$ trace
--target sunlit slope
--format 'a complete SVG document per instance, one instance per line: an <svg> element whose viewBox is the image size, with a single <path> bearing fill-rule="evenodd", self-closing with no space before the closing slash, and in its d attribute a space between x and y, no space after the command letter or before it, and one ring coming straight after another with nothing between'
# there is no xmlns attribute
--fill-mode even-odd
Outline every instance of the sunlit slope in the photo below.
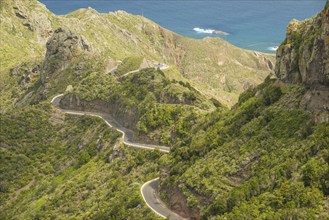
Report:
<svg viewBox="0 0 329 220"><path fill-rule="evenodd" d="M5 79L2 83L7 84L9 70L23 62L29 62L44 58L46 41L58 27L66 27L78 34L93 53L99 55L104 62L122 60L130 56L142 56L151 61L162 62L175 66L183 77L190 80L191 84L208 96L216 98L226 105L230 106L236 102L238 95L247 88L260 83L270 72L273 67L273 56L240 49L220 39L209 39L199 40L187 38L174 33L141 16L132 15L122 11L107 14L99 13L93 9L81 9L64 16L57 16L48 11L44 6L36 1L14 1L6 0L1 3L1 45L0 49L1 55L1 76ZM2 89L6 85L1 85Z"/></svg>

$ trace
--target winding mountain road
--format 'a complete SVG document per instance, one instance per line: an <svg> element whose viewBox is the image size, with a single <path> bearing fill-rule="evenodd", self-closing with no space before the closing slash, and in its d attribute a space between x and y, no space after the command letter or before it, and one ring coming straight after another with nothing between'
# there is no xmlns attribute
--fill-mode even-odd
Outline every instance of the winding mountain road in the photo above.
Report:
<svg viewBox="0 0 329 220"><path fill-rule="evenodd" d="M88 115L95 116L101 118L105 121L107 125L114 128L121 133L123 138L123 142L125 145L137 148L150 149L148 150L158 149L162 152L169 153L170 149L169 147L148 144L136 143L131 142L133 136L133 132L130 130L124 127L108 114L102 113L93 112L81 111L71 110L60 108L60 101L64 94L62 94L55 96L50 102L56 106L64 112L68 114L79 115Z"/></svg>
<svg viewBox="0 0 329 220"><path fill-rule="evenodd" d="M80 111L64 109L60 107L60 101L65 94L59 94L52 99L51 103L64 112L68 114L77 115L88 115L95 116L101 118L105 121L107 125L114 128L122 134L122 139L124 144L136 148L140 148L150 150L159 149L161 152L168 153L170 152L170 148L165 146L152 145L148 144L137 143L131 142L133 135L132 131L124 127L117 122L113 117L108 114L101 113ZM171 220L185 220L183 218L168 208L166 206L160 199L158 192L158 186L159 178L156 178L147 182L142 185L141 190L142 197L149 208L158 215L164 218L167 218Z"/></svg>
<svg viewBox="0 0 329 220"><path fill-rule="evenodd" d="M159 178L158 178L151 180L143 184L141 188L141 193L145 202L149 208L153 211L158 215L164 218L167 218L171 220L183 220L186 218L183 218L166 207L166 204L162 202L159 196L158 192L158 188Z"/></svg>

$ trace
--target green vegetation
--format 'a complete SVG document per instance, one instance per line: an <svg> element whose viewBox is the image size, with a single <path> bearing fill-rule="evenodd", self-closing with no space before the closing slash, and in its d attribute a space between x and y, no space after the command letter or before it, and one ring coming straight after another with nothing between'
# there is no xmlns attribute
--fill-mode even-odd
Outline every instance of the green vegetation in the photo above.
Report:
<svg viewBox="0 0 329 220"><path fill-rule="evenodd" d="M102 60L102 66L110 61L124 60L118 71L123 73L137 69L142 61L142 57L150 61L168 63L175 71L175 79L181 81L189 81L194 87L208 96L218 100L226 106L234 105L240 93L244 91L245 85L257 85L269 74L268 61L274 61L274 56L266 55L243 50L235 47L226 42L219 39L209 39L199 40L183 37L163 28L151 21L141 16L132 15L122 11L111 13L101 14L92 9L81 9L64 16L56 16L35 0L19 0L15 1L9 0L3 0L0 8L1 12L0 40L1 44L0 51L0 74L1 80L0 85L1 89L12 82L8 76L11 69L22 63L37 63L42 67L46 48L46 41L53 33L56 28L64 26L73 31L77 36L81 36L90 47L95 61ZM14 101L8 98L11 93L11 87L7 86L6 92L0 91L1 111L6 111L12 108L20 99L24 98L24 94ZM36 89L30 94L35 100L41 91ZM58 80L64 81L65 77L59 76ZM32 99L28 99L25 104L30 103ZM93 66L97 68L98 63Z"/></svg>
<svg viewBox="0 0 329 220"><path fill-rule="evenodd" d="M158 166L156 162L161 155L159 151L153 151L133 150L126 146L121 145L118 138L121 134L110 128L99 118L88 116L73 116L65 115L57 110L53 109L47 104L41 104L13 111L5 115L0 115L0 207L0 219L43 219L56 218L127 219L132 216L136 219L157 219L145 204L140 194L140 188L143 183L158 176Z"/></svg>
<svg viewBox="0 0 329 220"><path fill-rule="evenodd" d="M329 193L329 123L314 123L312 114L299 108L303 96L308 89L300 85L285 85L268 77L263 84L249 89L239 96L247 85L253 86L263 81L269 71L268 66L273 57L236 48L222 40L208 38L201 40L185 38L162 28L147 19L120 11L101 15L92 9L82 9L61 17L55 16L35 0L2 0L0 4L1 19L0 78L0 219L157 219L155 215L145 204L140 194L141 183L161 175L161 194L166 202L174 189L186 198L188 208L200 219L328 219ZM131 149L120 142L120 133L110 128L99 118L88 116L69 116L42 100L63 92L68 89L62 103L78 100L85 105L85 110L96 109L111 114L121 123L135 132L140 140L172 146L170 154L162 154L159 150L150 151ZM51 60L48 73L43 68L46 39L51 35L53 28L65 25L77 34L91 50L75 54L64 62ZM320 32L316 29L300 30L298 21L291 29L291 38L285 42L303 47L311 44ZM164 71L148 68L123 76L130 71L139 69L144 59L153 61L164 62L172 66ZM119 66L117 75L106 74L107 70L115 60L124 60ZM234 106L227 112L223 105ZM40 75L47 76L43 83Z"/></svg>
<svg viewBox="0 0 329 220"><path fill-rule="evenodd" d="M298 56L301 57L305 48L307 48L312 47L316 38L320 36L322 31L321 26L316 21L317 17L313 17L313 18L302 20L304 21L293 20L290 22L288 27L287 34L287 38L285 42L285 44L291 44L292 47L297 48L298 48Z"/></svg>
<svg viewBox="0 0 329 220"><path fill-rule="evenodd" d="M9 109L13 108L15 105L20 106L24 105L26 101L32 94L31 92L40 79L40 67L38 62L28 62L26 63L22 63L18 65L14 68L7 72L3 72L3 74L0 83L0 113L5 112Z"/></svg>
<svg viewBox="0 0 329 220"><path fill-rule="evenodd" d="M143 57L133 56L134 57L129 57L124 59L120 65L119 65L117 69L117 74L120 75L118 76L123 75L131 71L138 70L141 65L143 61Z"/></svg>
<svg viewBox="0 0 329 220"><path fill-rule="evenodd" d="M304 90L301 86L284 86L274 80L267 80L265 83L254 89L249 90L240 97L239 104L234 107L231 112L226 113L216 111L205 117L196 125L179 141L175 145L169 158L161 166L169 166L171 175L162 181L162 190L171 190L176 184L187 199L189 209L200 210L201 219L208 219L212 217L219 219L325 219L329 217L327 207L329 203L328 197L329 193L329 152L327 146L329 146L329 123L314 124L310 114L298 108L291 108L291 104L300 101ZM162 195L169 195L163 191Z"/></svg>
<svg viewBox="0 0 329 220"><path fill-rule="evenodd" d="M81 81L83 79L91 74L96 71L99 72L104 72L105 66L105 61L101 57L93 55L87 54L83 54L83 56L74 58L71 62L71 64L69 67L48 79L47 84L47 96L50 97L62 93L66 90L67 86L71 85L74 87L78 85Z"/></svg>
<svg viewBox="0 0 329 220"><path fill-rule="evenodd" d="M85 77L73 91L87 101L101 100L123 106L126 111L135 107L139 115L136 121L136 128L141 133L155 136L163 143L174 144L171 154L162 155L157 151L152 152L130 149L118 144L119 133L109 128L100 119L88 116L66 116L44 103L20 109L1 116L0 141L1 145L0 184L1 218L7 218L14 215L16 219L25 218L50 218L54 216L61 218L113 218L126 219L132 216L137 219L155 219L154 214L145 206L139 193L139 189L142 183L159 175L159 168L170 167L170 176L161 180L163 196L169 195L171 188L177 185L187 200L187 204L190 209L199 209L201 219L241 219L245 218L276 219L328 219L327 211L329 188L328 143L329 123L314 124L310 114L300 109L291 107L291 103L299 103L305 89L299 85L286 86L275 80L268 79L258 87L247 91L241 96L238 104L228 113L218 109L206 115L200 114L200 109L192 105L167 103L167 97L177 97L169 100L174 101L185 91L195 91L186 83L167 80L162 72L154 69L146 69L118 80L112 76L94 72Z"/></svg>
<svg viewBox="0 0 329 220"><path fill-rule="evenodd" d="M168 80L162 71L149 68L131 74L126 77L118 79L107 74L103 74L95 72L85 77L72 93L91 103L96 100L101 100L107 103L108 109L122 124L126 124L131 128L137 131L142 135L146 135L150 138L157 142L168 144L174 143L176 134L181 126L186 126L186 120L194 120L205 112L214 108L213 104L197 91L188 83L174 80Z"/></svg>
<svg viewBox="0 0 329 220"><path fill-rule="evenodd" d="M57 27L58 23L57 18L38 2L34 1L20 0L21 1L2 0L0 7L0 21L1 19L0 31L0 112L5 112L13 108L15 105L20 106L28 104L32 95L31 91L40 77L40 68L35 72L30 72L38 65L42 66L42 62L44 57L46 40L51 29ZM29 71L28 81L25 80L26 75L24 71Z"/></svg>

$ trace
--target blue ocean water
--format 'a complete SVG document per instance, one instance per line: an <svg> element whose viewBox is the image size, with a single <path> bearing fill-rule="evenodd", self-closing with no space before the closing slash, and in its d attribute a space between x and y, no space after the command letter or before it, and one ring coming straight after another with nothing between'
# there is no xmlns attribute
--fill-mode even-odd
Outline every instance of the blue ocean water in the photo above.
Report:
<svg viewBox="0 0 329 220"><path fill-rule="evenodd" d="M270 53L275 53L275 48L285 39L285 33L288 22L294 18L300 20L313 16L323 8L325 4L326 0L297 0L293 1L275 0L208 0L202 1L178 0L82 0L40 0L50 10L56 14L61 15L71 12L80 8L92 7L98 11L106 13L112 11L123 10L133 14L141 14L168 29L185 36L195 38L203 38L207 36L220 37L239 47ZM208 30L220 30L229 33L227 36L201 32L212 32Z"/></svg>

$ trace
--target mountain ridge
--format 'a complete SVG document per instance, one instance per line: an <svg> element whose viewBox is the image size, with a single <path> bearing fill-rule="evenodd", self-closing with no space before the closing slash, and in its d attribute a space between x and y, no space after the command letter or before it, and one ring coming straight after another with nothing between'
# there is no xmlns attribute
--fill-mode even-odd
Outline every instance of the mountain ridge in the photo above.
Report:
<svg viewBox="0 0 329 220"><path fill-rule="evenodd" d="M109 62L125 59L130 56L143 56L150 60L172 64L180 72L179 77L184 77L197 88L209 96L218 99L226 105L231 106L236 102L239 94L250 86L254 86L261 82L269 73L273 67L274 56L239 49L222 40L206 38L202 40L191 39L176 34L159 26L153 22L141 16L131 15L122 11L110 13L100 13L90 8L78 10L62 16L57 16L48 11L45 6L35 1L13 1L7 0L1 16L2 25L1 32L1 40L5 48L1 47L2 61L0 72L7 72L16 66L14 62L22 63L24 61L42 60L46 50L44 44L58 27L67 28L86 41L93 49L93 53L98 55L97 59L105 65ZM15 26L19 32L24 33L24 38L16 39L12 30ZM39 17L44 22L38 22ZM238 79L244 77L244 82ZM14 38L15 42L8 42ZM31 11L31 7L37 10ZM13 44L13 47L6 47Z"/></svg>

